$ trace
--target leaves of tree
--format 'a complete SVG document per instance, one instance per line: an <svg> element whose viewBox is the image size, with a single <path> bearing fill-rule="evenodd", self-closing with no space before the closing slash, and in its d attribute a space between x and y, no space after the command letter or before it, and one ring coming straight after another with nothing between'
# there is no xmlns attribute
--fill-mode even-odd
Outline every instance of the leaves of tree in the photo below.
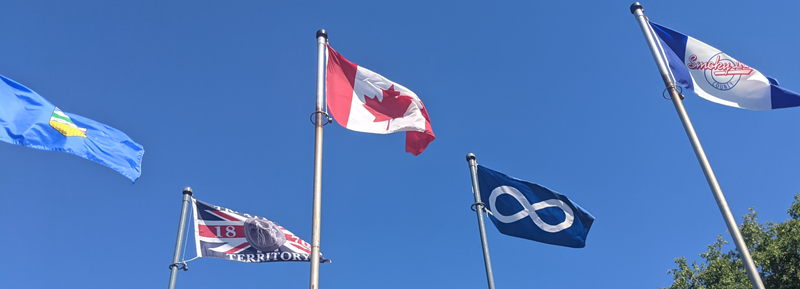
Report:
<svg viewBox="0 0 800 289"><path fill-rule="evenodd" d="M761 225L757 221L757 212L751 208L748 214L743 217L743 223L740 228L743 237L766 288L775 289L800 289L800 194L795 194L795 200L787 212L790 218L783 223L767 222ZM713 244L708 246L708 250L699 256L705 260L698 265L694 260L690 266L685 257L676 258L675 262L679 267L668 271L673 277L673 284L667 289L748 289L753 287L746 275L739 253L733 249L724 254L722 250L723 245L728 243L719 236Z"/></svg>

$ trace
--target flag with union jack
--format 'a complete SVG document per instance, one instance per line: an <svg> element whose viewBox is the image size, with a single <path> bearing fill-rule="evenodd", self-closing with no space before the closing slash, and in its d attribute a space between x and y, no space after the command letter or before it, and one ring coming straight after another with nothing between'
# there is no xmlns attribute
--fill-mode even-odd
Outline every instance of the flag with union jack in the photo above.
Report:
<svg viewBox="0 0 800 289"><path fill-rule="evenodd" d="M195 236L197 253L198 257L210 257L249 263L277 262L282 261L310 261L311 245L276 223L265 218L242 213L193 199ZM330 263L329 259L324 259L320 253L320 263Z"/></svg>

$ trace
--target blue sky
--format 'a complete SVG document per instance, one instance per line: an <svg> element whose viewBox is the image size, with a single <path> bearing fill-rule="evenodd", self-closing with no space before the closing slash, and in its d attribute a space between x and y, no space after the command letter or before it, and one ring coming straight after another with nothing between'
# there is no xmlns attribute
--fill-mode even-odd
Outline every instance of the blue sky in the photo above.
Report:
<svg viewBox="0 0 800 289"><path fill-rule="evenodd" d="M325 126L323 162L322 253L334 263L321 265L320 288L486 288L485 277L465 155L471 152L486 167L551 188L571 198L596 217L584 249L558 247L502 235L489 223L487 230L497 288L653 288L670 285L674 258L684 256L694 261L718 235L731 239L671 103L661 97L663 85L638 26L628 9L632 1L595 1L504 3L469 1L337 2L219 1L6 1L0 11L0 73L33 89L66 112L82 115L122 130L145 147L141 178L134 184L111 169L74 156L0 143L0 193L2 228L0 235L0 288L146 288L166 286L178 224L182 187L191 186L199 200L272 219L310 242L314 127L308 120L315 104L316 30L326 28L333 48L350 60L411 89L425 102L437 139L417 158L404 152L404 134L376 135L351 132L336 124ZM736 219L755 206L761 221L783 221L800 183L800 132L793 126L800 121L798 108L759 112L725 107L686 93L685 105ZM776 79L786 88L800 92L800 76L796 17L800 2L764 3L752 1L643 1L649 19L701 40ZM178 288L258 287L307 288L309 263L248 264L203 258L190 262L188 272L178 272ZM185 258L194 257L191 241Z"/></svg>

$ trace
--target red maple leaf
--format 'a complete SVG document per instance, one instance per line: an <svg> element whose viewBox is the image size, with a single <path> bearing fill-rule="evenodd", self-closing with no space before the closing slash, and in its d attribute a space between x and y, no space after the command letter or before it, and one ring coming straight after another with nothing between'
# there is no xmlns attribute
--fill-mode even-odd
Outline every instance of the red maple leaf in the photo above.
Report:
<svg viewBox="0 0 800 289"><path fill-rule="evenodd" d="M387 130L392 119L403 118L408 108L412 102L412 97L401 95L399 91L394 90L394 84L387 90L381 89L383 94L383 100L379 102L377 96L370 98L364 94L365 102L363 105L371 114L375 116L375 120L372 122L379 122L388 120L387 126Z"/></svg>

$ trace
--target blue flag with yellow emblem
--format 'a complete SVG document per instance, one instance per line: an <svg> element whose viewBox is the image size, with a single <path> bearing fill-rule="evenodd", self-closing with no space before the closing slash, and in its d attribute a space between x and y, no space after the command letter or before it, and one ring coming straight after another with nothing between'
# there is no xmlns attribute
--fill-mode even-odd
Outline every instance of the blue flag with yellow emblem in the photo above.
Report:
<svg viewBox="0 0 800 289"><path fill-rule="evenodd" d="M78 115L63 112L34 91L0 74L0 140L9 143L43 150L67 152L104 165L113 169L135 182L141 174L141 162L144 151L142 146L135 142L123 132L106 125Z"/></svg>
<svg viewBox="0 0 800 289"><path fill-rule="evenodd" d="M479 165L477 169L481 199L491 213L489 217L501 233L544 243L575 248L583 248L590 228L595 218L589 213L565 196L533 183L517 179Z"/></svg>

